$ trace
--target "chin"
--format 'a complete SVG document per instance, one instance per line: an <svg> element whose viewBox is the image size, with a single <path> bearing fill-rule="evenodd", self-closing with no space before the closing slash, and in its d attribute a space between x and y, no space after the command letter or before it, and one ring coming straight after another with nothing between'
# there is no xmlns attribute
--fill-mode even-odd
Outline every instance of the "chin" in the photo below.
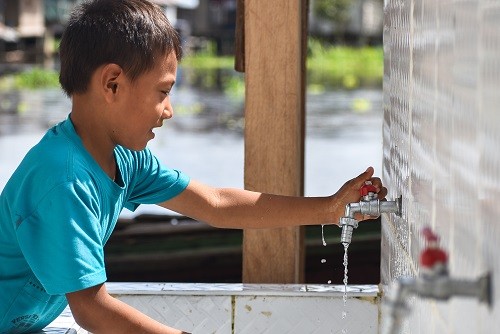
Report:
<svg viewBox="0 0 500 334"><path fill-rule="evenodd" d="M132 151L136 151L138 152L143 150L147 147L147 143L146 143L142 145L121 145L124 147Z"/></svg>
<svg viewBox="0 0 500 334"><path fill-rule="evenodd" d="M134 151L140 151L144 150L147 146L148 145L144 145L139 147L138 146L135 150L134 148Z"/></svg>

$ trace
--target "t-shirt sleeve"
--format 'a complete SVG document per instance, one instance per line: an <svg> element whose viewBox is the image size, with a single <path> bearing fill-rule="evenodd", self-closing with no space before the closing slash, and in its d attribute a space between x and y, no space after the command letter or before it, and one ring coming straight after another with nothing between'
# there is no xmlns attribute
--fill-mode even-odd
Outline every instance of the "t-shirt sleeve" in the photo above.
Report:
<svg viewBox="0 0 500 334"><path fill-rule="evenodd" d="M49 294L63 294L91 287L106 281L102 237L104 232L99 217L98 205L95 201L96 196L90 193L90 188L78 183L70 182L55 186L40 202L32 214L20 221L17 230L17 235L23 254L36 276Z"/></svg>
<svg viewBox="0 0 500 334"><path fill-rule="evenodd" d="M190 180L188 176L180 171L166 167L147 148L137 154L134 174L130 182L130 195L124 206L133 212L140 204L159 204L176 196L182 192L187 186Z"/></svg>

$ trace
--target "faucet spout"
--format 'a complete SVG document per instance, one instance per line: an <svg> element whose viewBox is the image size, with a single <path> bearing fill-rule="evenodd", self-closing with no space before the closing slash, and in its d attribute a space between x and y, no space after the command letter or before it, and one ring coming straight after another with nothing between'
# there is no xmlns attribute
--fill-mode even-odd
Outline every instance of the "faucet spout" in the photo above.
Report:
<svg viewBox="0 0 500 334"><path fill-rule="evenodd" d="M347 216L345 217L340 218L340 222L339 226L342 228L341 235L341 242L344 246L348 247L348 246L351 242L352 238L353 230L358 227L358 221L355 219Z"/></svg>

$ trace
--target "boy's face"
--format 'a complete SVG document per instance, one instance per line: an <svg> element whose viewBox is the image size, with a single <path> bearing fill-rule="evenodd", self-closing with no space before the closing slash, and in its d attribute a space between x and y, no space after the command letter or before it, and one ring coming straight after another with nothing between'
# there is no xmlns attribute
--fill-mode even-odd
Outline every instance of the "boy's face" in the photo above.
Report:
<svg viewBox="0 0 500 334"><path fill-rule="evenodd" d="M120 99L118 105L119 109L113 122L113 140L115 143L136 151L143 150L146 146L148 141L154 138L153 128L162 126L163 120L173 117L173 110L170 100L169 94L176 80L177 60L174 52L159 58L156 65L152 70L141 75L133 82L127 79L124 84L120 85Z"/></svg>

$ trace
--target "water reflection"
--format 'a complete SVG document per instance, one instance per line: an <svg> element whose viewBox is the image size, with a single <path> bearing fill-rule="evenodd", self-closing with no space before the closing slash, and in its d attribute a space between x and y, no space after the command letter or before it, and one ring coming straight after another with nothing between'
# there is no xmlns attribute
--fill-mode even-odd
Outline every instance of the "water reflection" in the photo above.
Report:
<svg viewBox="0 0 500 334"><path fill-rule="evenodd" d="M220 91L197 88L182 82L172 91L172 101L176 115L157 131L155 140L150 143L150 147L167 165L183 170L194 178L212 185L243 187L243 144L244 110L243 95L236 98ZM305 180L305 195L326 195L332 193L347 179L362 171L368 165L374 166L380 173L382 150L381 134L382 118L382 93L379 88L353 91L327 91L317 94L308 94L306 106L307 110ZM0 190L4 186L8 178L29 148L35 144L49 127L67 117L71 107L70 100L58 89L6 92L0 93ZM155 207L145 206L139 212L158 211Z"/></svg>

